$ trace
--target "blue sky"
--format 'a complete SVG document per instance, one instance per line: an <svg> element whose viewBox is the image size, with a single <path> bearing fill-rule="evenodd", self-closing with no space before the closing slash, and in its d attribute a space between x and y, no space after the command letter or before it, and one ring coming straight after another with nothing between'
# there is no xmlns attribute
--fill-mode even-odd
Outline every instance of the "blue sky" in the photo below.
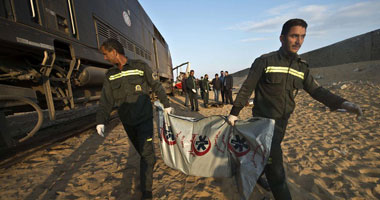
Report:
<svg viewBox="0 0 380 200"><path fill-rule="evenodd" d="M354 36L378 29L380 29L380 0L361 1L357 0L288 1L284 0L266 1L241 0L138 0L169 45L174 67L189 60L197 78L207 73L211 78L221 70L226 70L232 73L250 67L255 58L261 55L278 49L281 45L279 37L283 23L292 18L304 18L308 24L307 34L304 44L299 52L300 54L332 44Z"/></svg>

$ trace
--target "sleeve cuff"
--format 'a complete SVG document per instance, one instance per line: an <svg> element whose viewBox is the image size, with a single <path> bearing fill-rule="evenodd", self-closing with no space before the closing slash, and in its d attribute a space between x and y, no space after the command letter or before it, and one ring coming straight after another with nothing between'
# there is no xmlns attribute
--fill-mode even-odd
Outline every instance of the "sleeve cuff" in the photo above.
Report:
<svg viewBox="0 0 380 200"><path fill-rule="evenodd" d="M347 100L343 98L339 98L341 99L338 99L336 104L335 105L335 106L330 107L330 111L334 111L338 109L339 109L343 108L341 107L343 103L343 102L347 101Z"/></svg>
<svg viewBox="0 0 380 200"><path fill-rule="evenodd" d="M165 105L164 106L164 108L166 108L171 107L169 102L165 102L161 104Z"/></svg>
<svg viewBox="0 0 380 200"><path fill-rule="evenodd" d="M240 112L243 107L239 107L233 106L230 113L231 115L238 116Z"/></svg>

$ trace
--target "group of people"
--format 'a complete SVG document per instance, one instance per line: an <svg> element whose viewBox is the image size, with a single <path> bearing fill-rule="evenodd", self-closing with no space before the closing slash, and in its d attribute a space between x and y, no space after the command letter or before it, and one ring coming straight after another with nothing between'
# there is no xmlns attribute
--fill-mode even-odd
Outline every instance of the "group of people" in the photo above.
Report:
<svg viewBox="0 0 380 200"><path fill-rule="evenodd" d="M197 101L200 90L200 95L206 109L209 105L209 92L212 91L214 92L214 99L216 103L220 103L219 100L219 96L221 96L222 104L233 104L232 92L233 86L233 77L227 73L229 71L221 71L220 76L216 73L214 78L210 81L207 73L199 79L195 78L194 74L194 70L191 70L189 74L189 78L185 73L181 81L183 91L185 96L185 100L184 105L187 107L190 101L191 109L193 111L199 111L198 100Z"/></svg>
<svg viewBox="0 0 380 200"><path fill-rule="evenodd" d="M238 93L234 102L232 100L232 92L233 80L227 71L217 74L211 82L215 95L215 101L219 102L219 92L222 97L222 102L234 104L228 117L228 123L234 126L240 112L246 104L253 91L255 92L254 105L252 112L253 116L275 119L275 125L271 147L270 156L264 171L270 187L275 199L292 199L287 185L283 163L281 144L284 137L289 118L295 107L295 98L299 90L303 89L314 99L328 106L331 110L344 109L359 116L363 114L359 106L335 94L320 86L310 73L307 62L301 59L297 53L303 43L306 33L307 23L301 19L291 19L284 24L280 35L281 46L279 50L263 55L256 59L250 68L248 76ZM152 198L152 176L155 160L152 141L153 135L153 117L152 106L149 96L150 88L157 94L167 113L172 112L168 99L160 83L152 78L152 70L145 62L137 60L129 60L124 54L123 46L116 39L109 39L103 43L100 50L104 54L104 59L115 65L107 71L101 96L99 109L97 113L97 131L99 135L104 136L104 128L113 107L117 107L120 119L133 145L141 156L140 165L140 179L142 198ZM205 106L207 107L210 88L210 83L206 74L202 80L197 81L194 75L194 70L191 70L189 76L183 80L183 87L191 102L191 109L198 112L197 89L202 89Z"/></svg>

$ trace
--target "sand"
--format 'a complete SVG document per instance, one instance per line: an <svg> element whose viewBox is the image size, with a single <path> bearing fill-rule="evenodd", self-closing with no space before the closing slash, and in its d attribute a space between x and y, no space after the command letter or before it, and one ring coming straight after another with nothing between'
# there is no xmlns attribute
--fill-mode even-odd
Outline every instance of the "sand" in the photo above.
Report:
<svg viewBox="0 0 380 200"><path fill-rule="evenodd" d="M317 69L313 71L321 74L328 69L331 73L317 80L331 91L360 105L364 111L364 117L359 121L352 115L342 112L331 112L322 104L314 100L305 92L301 91L296 98L297 104L296 110L290 119L286 135L282 144L284 155L284 164L290 189L294 199L380 199L380 83L372 79L365 79L366 75L354 76L348 79L343 73L350 74L366 70L357 71L355 67L350 70L342 71L341 66L333 68ZM21 162L7 168L0 168L0 199L136 199L141 195L138 191L139 179L139 156L131 146L120 122L117 121L107 126L107 134L104 139L98 136L93 129L79 136L65 140L47 149L38 151L26 158ZM154 180L153 191L154 199L240 199L233 179L208 178L189 176L168 167L162 161L158 145L157 131L155 131L155 145L157 161L154 171ZM184 98L180 96L171 97L172 104L178 115L197 117L205 117L213 115L228 115L232 105L226 105L221 108L212 107L207 109L200 106L200 112L192 112L183 105ZM271 194L256 188L251 199L272 199ZM251 116L251 106L247 106L241 111L239 118L245 119ZM372 75L378 68L368 70Z"/></svg>

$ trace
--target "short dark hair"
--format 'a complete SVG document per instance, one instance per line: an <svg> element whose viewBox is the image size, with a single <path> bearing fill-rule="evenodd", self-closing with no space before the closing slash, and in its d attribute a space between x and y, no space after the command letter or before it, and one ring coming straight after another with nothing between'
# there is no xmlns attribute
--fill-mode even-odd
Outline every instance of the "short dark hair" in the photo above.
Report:
<svg viewBox="0 0 380 200"><path fill-rule="evenodd" d="M102 43L101 47L102 47L108 51L112 51L113 49L117 51L116 52L120 54L125 55L124 53L124 49L122 45L118 40L111 38L108 39Z"/></svg>
<svg viewBox="0 0 380 200"><path fill-rule="evenodd" d="M216 76L218 76L217 72L215 75Z"/></svg>
<svg viewBox="0 0 380 200"><path fill-rule="evenodd" d="M190 70L190 74L192 72L194 72L194 70Z"/></svg>
<svg viewBox="0 0 380 200"><path fill-rule="evenodd" d="M306 30L307 26L307 23L302 19L294 18L296 19L291 19L284 23L283 27L282 28L281 35L287 35L291 28L291 27L296 26L301 26L305 28Z"/></svg>
<svg viewBox="0 0 380 200"><path fill-rule="evenodd" d="M225 73L228 73L228 71L225 71Z"/></svg>

